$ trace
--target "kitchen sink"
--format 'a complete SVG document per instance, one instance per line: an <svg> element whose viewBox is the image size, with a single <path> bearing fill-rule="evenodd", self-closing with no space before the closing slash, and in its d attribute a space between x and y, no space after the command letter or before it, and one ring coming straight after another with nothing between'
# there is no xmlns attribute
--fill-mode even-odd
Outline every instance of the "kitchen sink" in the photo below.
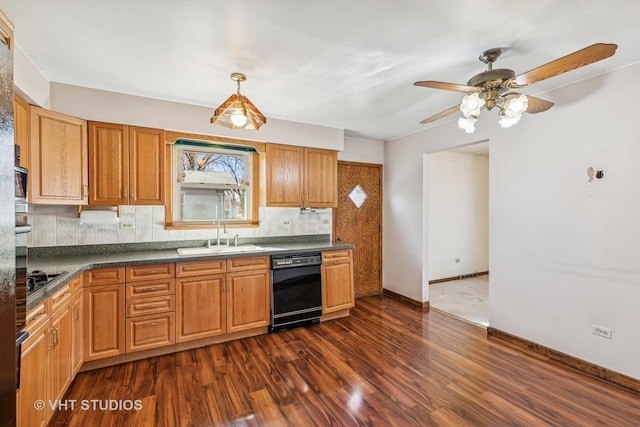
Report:
<svg viewBox="0 0 640 427"><path fill-rule="evenodd" d="M246 245L232 246L220 245L222 246L201 247L197 247L181 248L177 249L178 254L181 256L197 255L220 254L237 253L254 252L265 251L267 248L251 244Z"/></svg>

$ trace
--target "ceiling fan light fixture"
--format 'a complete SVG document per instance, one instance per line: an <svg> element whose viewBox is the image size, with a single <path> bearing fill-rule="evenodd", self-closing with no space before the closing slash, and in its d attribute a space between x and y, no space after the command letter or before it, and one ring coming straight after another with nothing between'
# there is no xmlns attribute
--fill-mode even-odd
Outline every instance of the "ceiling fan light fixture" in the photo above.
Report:
<svg viewBox="0 0 640 427"><path fill-rule="evenodd" d="M237 82L237 92L233 94L218 107L211 118L211 124L218 124L233 129L252 129L256 130L266 123L266 118L255 106L248 98L240 94L240 82L245 81L247 77L241 73L231 73L231 79Z"/></svg>
<svg viewBox="0 0 640 427"><path fill-rule="evenodd" d="M467 117L460 117L457 122L460 129L464 129L466 133L474 133L475 131L475 124L477 120L477 117L471 116Z"/></svg>
<svg viewBox="0 0 640 427"><path fill-rule="evenodd" d="M504 103L503 108L504 115L511 116L521 115L527 111L528 105L528 98L523 93L518 96L512 96L507 98Z"/></svg>
<svg viewBox="0 0 640 427"><path fill-rule="evenodd" d="M460 110L463 114L467 118L471 116L478 116L481 110L485 104L485 100L481 98L477 92L473 92L475 93L465 95L462 100L460 106Z"/></svg>
<svg viewBox="0 0 640 427"><path fill-rule="evenodd" d="M501 127L506 128L510 127L518 123L522 116L522 114L515 114L509 115L505 114L501 114L499 122L498 122Z"/></svg>

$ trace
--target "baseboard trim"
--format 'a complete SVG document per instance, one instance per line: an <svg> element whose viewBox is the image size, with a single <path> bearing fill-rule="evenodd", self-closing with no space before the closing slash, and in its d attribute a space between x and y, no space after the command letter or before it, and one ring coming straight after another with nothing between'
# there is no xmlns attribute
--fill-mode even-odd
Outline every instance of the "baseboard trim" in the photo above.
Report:
<svg viewBox="0 0 640 427"><path fill-rule="evenodd" d="M409 306L418 308L424 311L429 311L429 301L421 302L410 298L387 289L383 289L383 295L390 298Z"/></svg>
<svg viewBox="0 0 640 427"><path fill-rule="evenodd" d="M485 271L481 272L478 272L449 277L438 279L431 280L429 281L429 285L434 284L445 282L458 280L471 277L478 276L488 275L490 271Z"/></svg>
<svg viewBox="0 0 640 427"><path fill-rule="evenodd" d="M530 351L547 357L589 375L632 390L636 392L640 392L640 380L625 375L561 352L522 338L497 329L489 326L487 329L487 337L501 341L510 346L517 349Z"/></svg>

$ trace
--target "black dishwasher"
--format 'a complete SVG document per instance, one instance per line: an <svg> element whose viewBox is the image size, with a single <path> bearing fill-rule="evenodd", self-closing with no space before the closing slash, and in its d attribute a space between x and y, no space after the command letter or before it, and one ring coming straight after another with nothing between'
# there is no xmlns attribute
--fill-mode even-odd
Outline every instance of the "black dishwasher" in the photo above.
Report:
<svg viewBox="0 0 640 427"><path fill-rule="evenodd" d="M321 253L301 253L300 254L278 255L273 255L271 259L272 263L271 298L271 324L268 332L275 332L299 326L318 323L322 312Z"/></svg>

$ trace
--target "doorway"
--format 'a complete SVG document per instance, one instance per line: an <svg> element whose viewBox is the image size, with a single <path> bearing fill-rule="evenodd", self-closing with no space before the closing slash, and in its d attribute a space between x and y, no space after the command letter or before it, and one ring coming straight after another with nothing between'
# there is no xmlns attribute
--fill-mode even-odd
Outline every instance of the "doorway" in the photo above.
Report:
<svg viewBox="0 0 640 427"><path fill-rule="evenodd" d="M428 208L427 212L429 236L428 250L429 264L429 299L430 307L484 327L488 326L489 301L488 297L489 281L489 141L429 155L427 164L428 182Z"/></svg>
<svg viewBox="0 0 640 427"><path fill-rule="evenodd" d="M333 236L336 241L354 244L353 257L355 297L382 294L382 165L343 161L338 161L338 207L334 209L333 226Z"/></svg>

